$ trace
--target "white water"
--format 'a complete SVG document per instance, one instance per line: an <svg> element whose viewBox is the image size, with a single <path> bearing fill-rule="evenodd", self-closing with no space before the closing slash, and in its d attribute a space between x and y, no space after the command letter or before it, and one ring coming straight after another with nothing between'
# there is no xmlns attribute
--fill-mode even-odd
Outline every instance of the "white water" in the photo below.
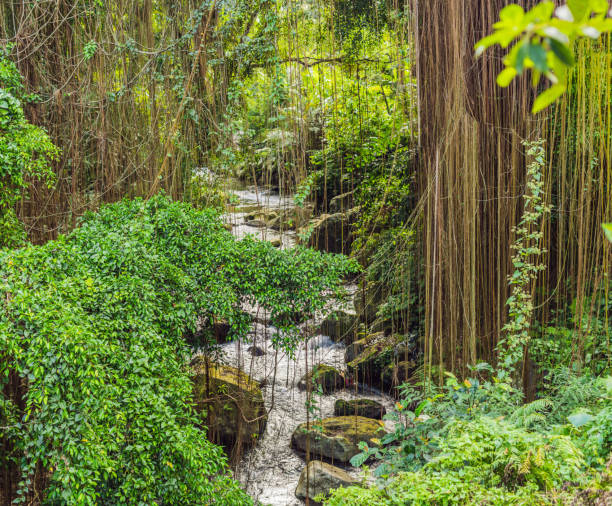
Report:
<svg viewBox="0 0 612 506"><path fill-rule="evenodd" d="M299 390L296 385L304 374L316 364L328 364L340 370L344 369L344 346L333 342L326 336L315 336L297 350L293 358L273 348L271 342L274 329L261 323L256 323L250 336L250 342L234 342L223 345L222 350L227 364L240 368L258 381L266 380L263 392L268 414L268 420L265 433L254 448L246 452L236 471L236 476L250 495L262 504L277 506L291 506L304 504L294 494L300 474L305 465L305 460L290 448L291 435L297 426L307 420L308 415L306 406L307 394ZM386 405L388 411L394 406L390 397L372 393L368 394L358 393L355 387L315 398L317 406L309 419L332 417L336 399L370 398ZM295 234L284 232L282 236L270 229L250 227L244 224L245 213L229 213L228 222L232 223L234 234L241 238L247 233L252 233L264 240L280 237L285 248L295 244ZM289 207L290 201L269 192L256 193L250 189L235 192L243 205L257 204L269 208ZM264 350L265 354L259 357L252 356L246 349L253 344ZM347 471L358 477L358 471L349 467Z"/></svg>

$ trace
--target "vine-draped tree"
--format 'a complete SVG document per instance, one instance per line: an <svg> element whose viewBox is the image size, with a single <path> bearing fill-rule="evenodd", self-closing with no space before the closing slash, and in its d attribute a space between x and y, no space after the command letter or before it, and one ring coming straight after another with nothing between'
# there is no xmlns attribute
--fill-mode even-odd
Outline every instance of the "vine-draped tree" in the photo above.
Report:
<svg viewBox="0 0 612 506"><path fill-rule="evenodd" d="M597 295L607 293L607 281L602 275L610 259L598 227L610 213L610 126L610 40L607 36L597 43L582 42L576 47L580 55L577 67L569 73L569 92L558 104L537 117L529 115L536 91L525 76L516 79L507 89L498 88L496 81L505 52L498 48L474 60L474 44L490 33L506 1L461 0L412 2L417 37L420 137L420 194L425 201L423 249L426 264L425 281L426 363L456 370L479 359L495 361L495 349L507 315L508 277L513 270L509 245L513 243L513 228L519 221L526 168L520 141L546 138L547 168L544 172L546 199L553 207L551 218L542 224L546 269L530 287L536 298L537 317L542 326L555 319L578 329L586 329L601 310ZM581 330L576 334L574 361L583 362L587 345ZM526 9L537 3L518 2ZM583 85L588 76L591 86ZM575 301L571 309L566 300Z"/></svg>

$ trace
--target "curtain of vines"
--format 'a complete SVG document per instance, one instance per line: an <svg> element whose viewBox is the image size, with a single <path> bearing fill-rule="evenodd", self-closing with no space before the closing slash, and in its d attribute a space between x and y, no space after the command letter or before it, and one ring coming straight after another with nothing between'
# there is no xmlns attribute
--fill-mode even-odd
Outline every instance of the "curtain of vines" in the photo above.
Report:
<svg viewBox="0 0 612 506"><path fill-rule="evenodd" d="M536 317L544 328L547 323L560 322L575 326L572 362L586 361L583 335L590 333L595 312L605 309L604 333L608 333L606 305L609 257L600 229L600 223L610 216L610 42L579 48L579 64L573 73L574 87L555 110L535 118L529 114L534 92L524 78L505 90L496 86L495 77L501 69L501 55L493 53L474 62L473 45L489 32L505 2L473 0L417 1L412 3L417 37L420 134L420 194L425 206L423 219L426 287L425 316L426 337L425 358L428 371L459 370L480 359L495 362L495 349L507 314L508 276L512 271L510 246L514 239L512 229L520 218L521 195L524 189L525 165L520 140L548 139L547 198L553 206L552 216L546 221L543 247L547 250L547 268L532 289L536 302ZM573 317L561 315L574 306ZM535 2L520 2L526 9Z"/></svg>
<svg viewBox="0 0 612 506"><path fill-rule="evenodd" d="M113 201L125 195L144 195L159 186L177 198L183 194L192 168L205 164L207 153L219 137L218 127L227 101L228 83L241 69L240 62L249 56L251 47L242 40L249 34L254 45L261 41L261 27L255 23L256 16L271 7L271 1L232 2L231 9L226 2L211 0L149 0L106 2L91 0L28 1L24 0L0 1L0 45L12 44L14 57L25 79L28 91L38 95L38 100L28 106L27 113L32 121L46 128L63 153L56 167L57 183L51 190L36 185L19 211L32 240L43 241L74 225L76 216L104 201Z"/></svg>

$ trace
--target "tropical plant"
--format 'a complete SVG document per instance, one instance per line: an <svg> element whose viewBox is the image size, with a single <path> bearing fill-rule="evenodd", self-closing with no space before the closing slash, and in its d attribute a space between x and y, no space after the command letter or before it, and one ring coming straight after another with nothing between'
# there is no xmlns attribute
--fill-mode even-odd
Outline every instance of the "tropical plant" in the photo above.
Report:
<svg viewBox="0 0 612 506"><path fill-rule="evenodd" d="M537 113L552 103L567 90L567 71L575 62L571 44L577 39L585 37L597 39L604 33L612 32L612 19L605 17L612 14L607 0L571 0L566 4L555 9L555 3L551 1L541 2L527 12L517 4L508 5L501 10L500 19L494 26L495 31L490 35L482 39L475 45L476 55L480 55L490 46L498 44L505 48L518 39L504 59L505 68L497 75L497 83L503 87L508 86L516 76L522 74L525 69L531 69L533 73L532 82L535 88L543 75L553 84L540 94L533 103L532 112Z"/></svg>

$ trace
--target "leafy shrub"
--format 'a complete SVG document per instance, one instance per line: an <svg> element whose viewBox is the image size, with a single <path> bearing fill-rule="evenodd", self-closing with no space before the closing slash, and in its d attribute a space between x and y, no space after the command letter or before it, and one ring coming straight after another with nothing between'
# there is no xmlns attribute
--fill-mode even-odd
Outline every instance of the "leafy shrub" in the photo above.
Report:
<svg viewBox="0 0 612 506"><path fill-rule="evenodd" d="M187 363L192 352L182 337L187 330L194 331L199 319L225 318L230 324L234 338L246 335L249 321L241 307L244 302L261 303L271 314L272 321L279 329L277 344L290 351L298 340L297 323L325 305L324 295L341 293L341 276L352 267L344 257L297 249L281 253L268 243L251 240L237 241L224 229L213 210L198 211L185 204L174 203L162 196L146 201L134 200L103 207L98 214L88 214L75 232L43 246L0 252L0 295L5 303L0 320L0 436L13 450L0 465L18 469L21 475L16 502L24 502L32 489L41 494L41 471L45 483L43 495L47 503L92 504L247 504L251 502L231 479L222 450L207 441L192 408L192 390ZM206 345L206 333L195 346ZM15 384L25 386L16 397Z"/></svg>
<svg viewBox="0 0 612 506"><path fill-rule="evenodd" d="M351 504L420 505L449 504L554 504L553 497L546 494L554 488L562 486L566 482L578 481L584 461L580 451L567 436L545 435L520 429L503 420L480 416L473 421L453 419L444 432L444 437L438 437L434 445L439 453L420 469L412 472L401 472L381 482L374 489L365 490L355 487L335 492L327 505Z"/></svg>
<svg viewBox="0 0 612 506"><path fill-rule="evenodd" d="M9 48L0 48L0 215L0 246L11 246L23 243L25 236L24 230L15 213L15 205L23 198L31 179L37 179L51 183L54 176L49 164L58 156L58 151L44 130L31 124L26 120L22 106L22 101L31 101L32 97L25 96L20 75L15 65L8 58Z"/></svg>
<svg viewBox="0 0 612 506"><path fill-rule="evenodd" d="M376 459L374 473L378 478L376 485L368 489L353 487L336 491L327 504L383 504L387 505L474 504L557 504L570 499L582 489L599 487L600 477L592 481L594 471L605 467L612 444L612 414L610 407L611 378L577 377L570 370L560 369L551 375L548 396L522 405L522 394L508 383L499 381L488 364L481 363L473 368L474 376L461 381L449 372L444 388L429 387L426 397L409 384L401 387L402 398L386 419L395 421L395 430L382 438L379 446L370 448L362 444L362 452L351 460L352 465L361 465L371 458Z"/></svg>
<svg viewBox="0 0 612 506"><path fill-rule="evenodd" d="M367 489L356 487L343 488L335 491L329 500L325 502L326 506L343 506L347 504L354 506L435 506L500 505L526 506L547 505L557 504L556 502L530 487L523 487L515 491L509 491L503 488L488 488L479 483L466 481L459 474L412 472L404 472L388 480L381 486Z"/></svg>

